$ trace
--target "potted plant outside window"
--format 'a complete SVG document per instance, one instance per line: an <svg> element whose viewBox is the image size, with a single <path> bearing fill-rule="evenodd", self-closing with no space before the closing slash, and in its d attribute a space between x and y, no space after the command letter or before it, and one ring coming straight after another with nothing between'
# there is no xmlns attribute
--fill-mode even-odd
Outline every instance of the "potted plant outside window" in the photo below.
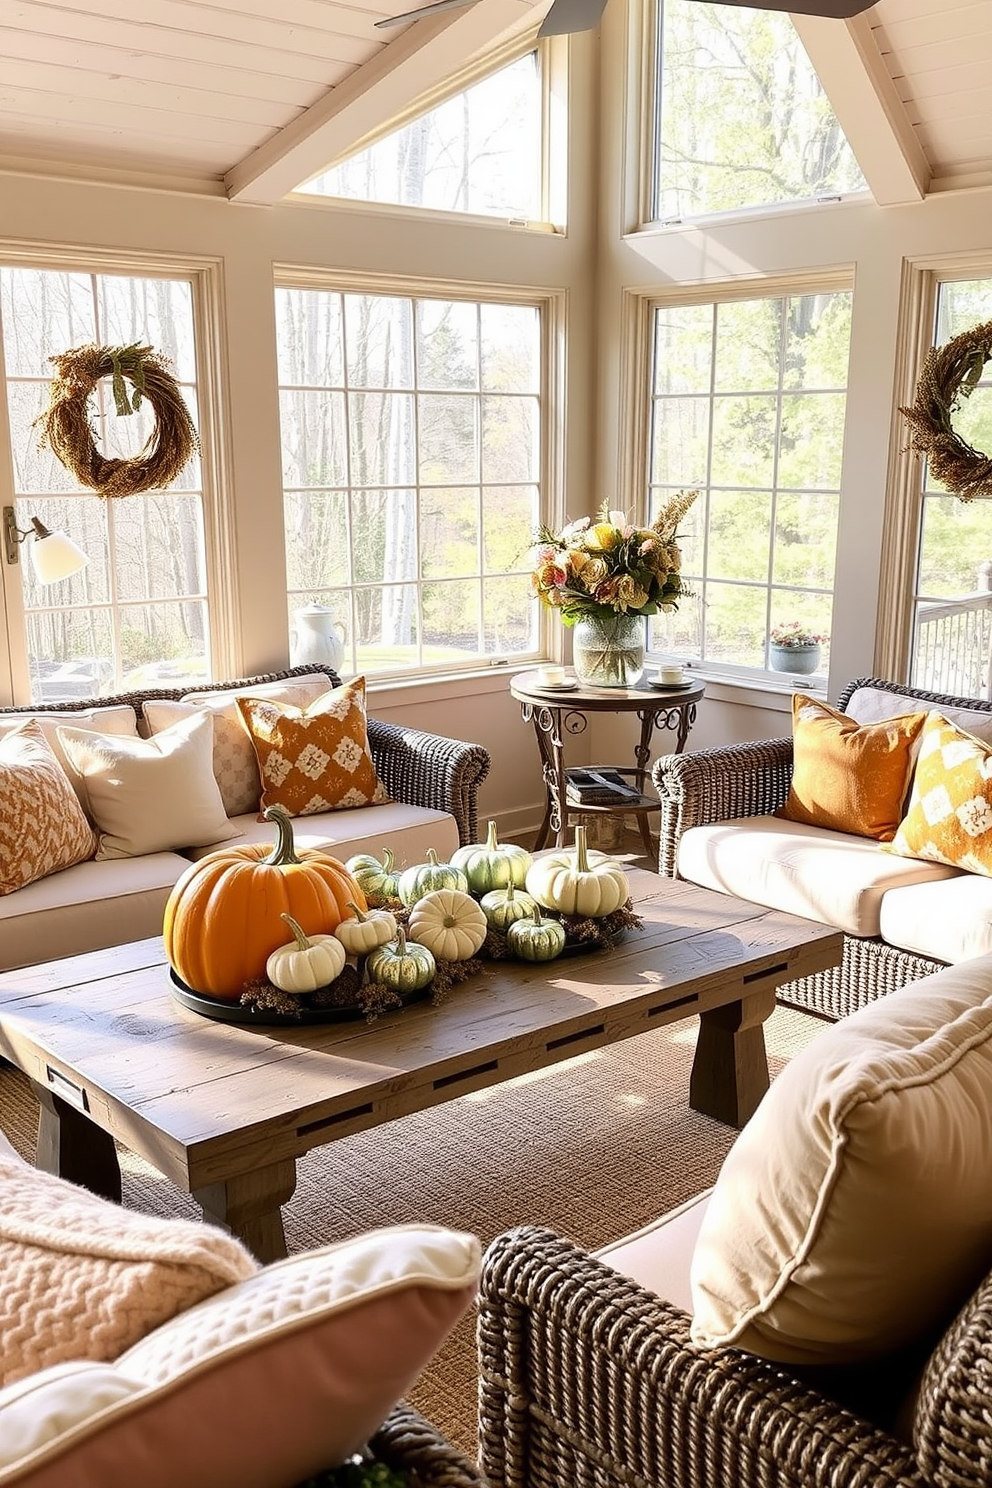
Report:
<svg viewBox="0 0 992 1488"><path fill-rule="evenodd" d="M797 620L775 625L771 630L768 639L769 661L772 670L810 676L817 671L820 663L820 647L829 638L826 634L814 632Z"/></svg>

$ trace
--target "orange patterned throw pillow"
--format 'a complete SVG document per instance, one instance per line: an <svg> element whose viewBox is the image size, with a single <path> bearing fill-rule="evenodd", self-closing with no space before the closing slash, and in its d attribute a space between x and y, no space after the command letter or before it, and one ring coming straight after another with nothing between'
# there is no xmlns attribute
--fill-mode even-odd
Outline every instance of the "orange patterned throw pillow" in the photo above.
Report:
<svg viewBox="0 0 992 1488"><path fill-rule="evenodd" d="M794 767L787 804L774 813L781 818L886 842L892 839L899 824L911 774L914 743L923 728L926 713L907 714L864 725L820 701L798 693L793 698Z"/></svg>
<svg viewBox="0 0 992 1488"><path fill-rule="evenodd" d="M47 875L93 857L97 848L97 839L66 774L36 721L30 721L0 739L0 895L5 895Z"/></svg>
<svg viewBox="0 0 992 1488"><path fill-rule="evenodd" d="M992 746L959 729L938 712L929 713L924 726L909 805L889 850L899 855L938 862L992 877Z"/></svg>
<svg viewBox="0 0 992 1488"><path fill-rule="evenodd" d="M253 741L262 781L261 810L278 803L295 817L386 802L388 798L377 776L368 744L364 676L331 690L304 709L263 698L238 696L237 703Z"/></svg>

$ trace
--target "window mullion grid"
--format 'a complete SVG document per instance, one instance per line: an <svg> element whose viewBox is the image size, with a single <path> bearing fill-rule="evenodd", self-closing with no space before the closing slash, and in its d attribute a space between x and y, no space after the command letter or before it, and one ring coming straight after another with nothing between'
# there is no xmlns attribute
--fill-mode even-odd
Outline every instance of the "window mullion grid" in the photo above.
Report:
<svg viewBox="0 0 992 1488"><path fill-rule="evenodd" d="M776 407L775 436L772 454L772 483L769 534L766 600L766 637L770 632L774 568L776 551L777 515L779 488L779 473L783 416L783 388L788 328L788 306L790 297L782 297L779 302L780 314L778 361L776 381Z"/></svg>
<svg viewBox="0 0 992 1488"><path fill-rule="evenodd" d="M339 321L341 328L341 356L342 390L344 413L344 462L345 526L348 561L348 582L347 587L349 622L348 630L352 669L358 670L358 610L356 588L356 557L354 549L354 514L353 509L354 493L352 481L351 399L347 352L346 307L346 296L339 292L337 296L339 309Z"/></svg>
<svg viewBox="0 0 992 1488"><path fill-rule="evenodd" d="M478 431L478 461L476 473L477 527L477 573L476 582L478 601L477 644L480 658L485 658L485 628L486 624L484 570L484 505L485 473L483 459L483 409L482 306L480 301L475 303L476 337L476 416Z"/></svg>
<svg viewBox="0 0 992 1488"><path fill-rule="evenodd" d="M709 390L707 417L706 463L704 482L704 510L702 528L702 552L701 559L702 593L700 607L700 628L699 645L701 662L706 662L707 638L706 611L708 591L710 533L710 521L712 505L712 481L716 380L716 363L718 344L718 320L719 304L715 303L712 308Z"/></svg>

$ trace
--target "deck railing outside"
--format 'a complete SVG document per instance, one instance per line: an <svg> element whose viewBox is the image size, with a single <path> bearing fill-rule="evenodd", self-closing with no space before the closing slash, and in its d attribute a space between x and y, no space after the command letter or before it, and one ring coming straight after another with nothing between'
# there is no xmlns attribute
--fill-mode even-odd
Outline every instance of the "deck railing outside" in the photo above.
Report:
<svg viewBox="0 0 992 1488"><path fill-rule="evenodd" d="M992 700L992 560L979 565L977 589L974 593L955 599L918 602L915 620L912 671L912 684L930 691Z"/></svg>

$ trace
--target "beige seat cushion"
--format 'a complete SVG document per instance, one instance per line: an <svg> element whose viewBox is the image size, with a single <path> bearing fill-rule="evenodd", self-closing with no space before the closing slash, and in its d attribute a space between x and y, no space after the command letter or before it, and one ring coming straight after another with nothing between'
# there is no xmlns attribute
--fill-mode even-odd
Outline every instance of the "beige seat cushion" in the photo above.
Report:
<svg viewBox="0 0 992 1488"><path fill-rule="evenodd" d="M785 1067L730 1150L710 1197L692 1260L693 1340L703 1346L734 1345L779 1361L829 1365L869 1359L928 1338L947 1324L989 1268L992 1240L992 956L984 956L933 975L878 1000L823 1032Z"/></svg>
<svg viewBox="0 0 992 1488"><path fill-rule="evenodd" d="M188 859L172 852L124 859L84 862L19 889L16 894L0 897L0 971L161 935L165 905L174 883L190 864Z"/></svg>
<svg viewBox="0 0 992 1488"><path fill-rule="evenodd" d="M953 964L992 952L992 879L985 875L963 873L950 880L895 888L884 894L880 914L881 935L890 945L937 960Z"/></svg>
<svg viewBox="0 0 992 1488"><path fill-rule="evenodd" d="M691 1260L708 1203L710 1190L707 1190L637 1231L594 1252L598 1259L659 1297L688 1313L692 1311L690 1276Z"/></svg>
<svg viewBox="0 0 992 1488"><path fill-rule="evenodd" d="M895 886L936 881L956 876L958 870L920 860L897 858L868 838L811 827L769 816L759 816L690 828L680 840L677 863L678 875L694 883L844 930L848 934L865 937L879 935L882 895Z"/></svg>
<svg viewBox="0 0 992 1488"><path fill-rule="evenodd" d="M0 1488L226 1488L269 1488L296 1483L343 1461L362 1446L422 1370L476 1295L480 1246L472 1235L428 1225L405 1225L372 1232L276 1263L166 1323L107 1366L62 1366L0 1391Z"/></svg>
<svg viewBox="0 0 992 1488"><path fill-rule="evenodd" d="M442 861L447 860L459 845L457 824L451 814L397 802L388 802L378 806L294 818L293 835L297 848L326 850L342 860L360 853L379 854L385 843L393 850L398 870L424 861L427 847L434 847ZM271 822L259 821L253 813L234 818L229 825L239 834L238 845L268 842L275 844L277 830ZM187 856L195 860L204 857L221 844L209 844L188 850Z"/></svg>

